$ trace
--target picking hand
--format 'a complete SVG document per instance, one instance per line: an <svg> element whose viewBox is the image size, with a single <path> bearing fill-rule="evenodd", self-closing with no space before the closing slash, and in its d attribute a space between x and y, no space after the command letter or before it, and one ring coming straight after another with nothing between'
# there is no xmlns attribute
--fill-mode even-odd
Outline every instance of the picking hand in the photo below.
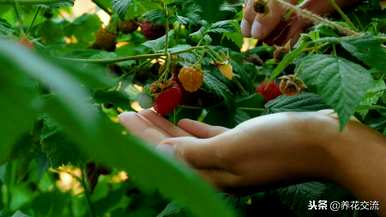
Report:
<svg viewBox="0 0 386 217"><path fill-rule="evenodd" d="M245 37L253 37L269 44L284 45L289 41L293 44L295 43L303 31L313 23L311 21L298 15L294 12L288 16L288 10L286 9L275 0L268 0L266 13L257 13L254 6L256 1L265 1L263 0L245 0L244 15L241 24L241 31ZM334 7L326 0L305 0L299 7L307 10L322 16L334 12ZM352 5L358 2L358 0L336 0L336 3L342 7ZM292 4L296 4L298 0L285 0Z"/></svg>

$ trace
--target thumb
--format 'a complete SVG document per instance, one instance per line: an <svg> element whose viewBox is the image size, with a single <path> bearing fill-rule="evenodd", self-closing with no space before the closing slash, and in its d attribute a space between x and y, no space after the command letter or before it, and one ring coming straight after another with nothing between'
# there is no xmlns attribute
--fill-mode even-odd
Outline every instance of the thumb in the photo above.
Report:
<svg viewBox="0 0 386 217"><path fill-rule="evenodd" d="M170 153L174 155L178 158L183 160L193 167L199 169L220 169L221 157L221 149L218 148L218 145L214 144L211 139L201 139L193 137L179 137L175 138L171 138L163 140L156 148L162 152Z"/></svg>

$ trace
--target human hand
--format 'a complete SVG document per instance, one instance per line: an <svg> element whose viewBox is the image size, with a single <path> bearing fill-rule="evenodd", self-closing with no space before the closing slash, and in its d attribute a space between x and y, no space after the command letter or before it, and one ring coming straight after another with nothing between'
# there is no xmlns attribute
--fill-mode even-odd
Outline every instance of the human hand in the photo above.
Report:
<svg viewBox="0 0 386 217"><path fill-rule="evenodd" d="M329 118L336 124L336 120L325 112L311 112L307 113L282 113L258 117L245 122L233 129L226 130L207 125L202 124L201 135L166 139L161 142L160 149L170 153L174 153L176 157L185 161L197 170L201 176L214 185L223 190L234 192L248 188L251 192L251 189L269 184L297 181L307 178L317 178L329 176L328 165L332 161L321 142L326 135L319 131L314 130L322 126L310 127L318 118ZM183 120L179 123L179 127L194 135L198 130L191 130L190 120ZM334 125L332 129L326 128L332 132L338 131L338 127Z"/></svg>
<svg viewBox="0 0 386 217"><path fill-rule="evenodd" d="M126 112L119 115L119 119L121 124L131 133L151 144L157 145L167 138L186 137L209 138L217 135L226 131L227 129L223 127L217 126L212 126L196 121L188 119L184 119L178 122L177 126L173 124L161 116L154 112L150 110L144 110L138 113L134 112Z"/></svg>
<svg viewBox="0 0 386 217"><path fill-rule="evenodd" d="M281 113L258 117L245 122L233 129L213 126L190 120L182 120L175 126L162 117L151 111L147 110L136 114L132 112L120 114L120 121L132 133L153 144L158 144L159 150L172 154L188 163L205 179L220 189L234 193L255 191L254 187L306 180L312 178L319 178L332 180L348 188L361 199L381 201L381 207L385 206L386 196L386 188L384 184L386 177L386 172L383 166L386 162L386 137L353 119L340 133L338 117L330 110L324 110L319 112ZM380 209L380 216L386 216L386 209Z"/></svg>
<svg viewBox="0 0 386 217"><path fill-rule="evenodd" d="M274 0L268 0L267 7L268 8L267 13L257 13L254 8L255 0L245 0L244 15L241 24L241 30L244 36L256 38L269 44L283 45L290 41L292 45L295 43L303 31L313 23L311 21L294 13L285 19L287 10L276 1ZM322 16L330 13L334 11L334 7L328 1L314 0L305 0L299 7L307 10ZM348 6L357 3L359 0L336 0L336 3L342 7ZM292 4L296 4L298 0L285 0Z"/></svg>
<svg viewBox="0 0 386 217"><path fill-rule="evenodd" d="M125 112L119 115L119 120L122 125L131 133L147 142L147 143L157 145L163 140L167 138L175 137L188 136L192 136L187 132L171 123L156 113L150 110L144 110L138 113L134 112Z"/></svg>
<svg viewBox="0 0 386 217"><path fill-rule="evenodd" d="M309 22L294 14L285 21L284 17L287 11L284 7L280 5L277 1L269 0L267 4L267 9L266 13L257 13L254 8L255 0L245 0L244 15L243 19L241 23L241 31L245 37L251 37L256 38L267 43L272 44L282 45L289 41L295 42L303 31L309 24ZM297 0L288 0L291 4L296 4Z"/></svg>
<svg viewBox="0 0 386 217"><path fill-rule="evenodd" d="M186 162L198 171L200 175L217 187L226 190L240 189L275 182L290 181L295 178L313 176L317 176L314 171L320 171L321 163L325 158L319 144L315 142L320 140L311 133L305 132L306 123L314 113L285 113L263 116L247 121L232 129L217 126L213 126L187 119L180 120L176 126L151 110L145 110L138 113L128 112L120 115L120 122L132 133L150 143L157 145L160 150L172 154ZM328 115L325 111L318 114L322 115Z"/></svg>

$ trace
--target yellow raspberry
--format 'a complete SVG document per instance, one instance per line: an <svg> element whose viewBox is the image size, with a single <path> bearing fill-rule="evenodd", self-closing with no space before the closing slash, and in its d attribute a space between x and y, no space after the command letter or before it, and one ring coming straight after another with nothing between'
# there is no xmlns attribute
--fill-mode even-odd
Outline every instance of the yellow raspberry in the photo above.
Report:
<svg viewBox="0 0 386 217"><path fill-rule="evenodd" d="M202 86L203 82L203 74L202 70L194 67L183 67L180 71L178 77L178 78L182 85L185 90L189 92L196 92Z"/></svg>

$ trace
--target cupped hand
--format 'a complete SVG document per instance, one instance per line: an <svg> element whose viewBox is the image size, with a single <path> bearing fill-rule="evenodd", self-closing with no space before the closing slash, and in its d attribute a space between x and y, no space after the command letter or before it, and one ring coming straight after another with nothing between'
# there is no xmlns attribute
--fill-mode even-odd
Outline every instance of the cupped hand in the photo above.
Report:
<svg viewBox="0 0 386 217"><path fill-rule="evenodd" d="M207 138L212 137L226 131L227 129L223 127L216 126L212 126L196 121L188 119L180 120L176 126L158 114L151 110L144 110L138 113L134 112L125 112L119 115L119 120L122 125L131 133L151 144L157 145L167 138L188 137Z"/></svg>
<svg viewBox="0 0 386 217"><path fill-rule="evenodd" d="M326 131L336 132L338 128L336 119L330 116L330 112L321 112L297 113L282 113L257 117L243 123L232 129L227 130L202 124L201 130L190 131L192 121L184 120L178 124L181 128L192 134L202 131L199 138L190 136L164 139L159 147L169 153L174 153L178 158L185 161L198 171L200 175L215 186L223 190L234 192L243 189L251 189L269 184L292 182L300 179L329 177L325 168L329 168L329 156L322 143L325 133L315 130L325 126ZM320 124L322 119L325 125Z"/></svg>
<svg viewBox="0 0 386 217"><path fill-rule="evenodd" d="M130 112L123 113L119 117L121 123L133 134L156 146L160 150L173 155L187 163L198 171L201 176L214 185L223 190L241 189L245 187L251 187L268 183L280 182L301 177L316 176L315 171L321 172L323 159L327 159L317 142L321 140L315 132L307 132L308 121L317 113L283 113L258 117L245 122L232 129L209 125L196 121L185 119L178 122L177 126L150 110L145 110L138 113ZM330 112L323 111L317 115L327 117Z"/></svg>

